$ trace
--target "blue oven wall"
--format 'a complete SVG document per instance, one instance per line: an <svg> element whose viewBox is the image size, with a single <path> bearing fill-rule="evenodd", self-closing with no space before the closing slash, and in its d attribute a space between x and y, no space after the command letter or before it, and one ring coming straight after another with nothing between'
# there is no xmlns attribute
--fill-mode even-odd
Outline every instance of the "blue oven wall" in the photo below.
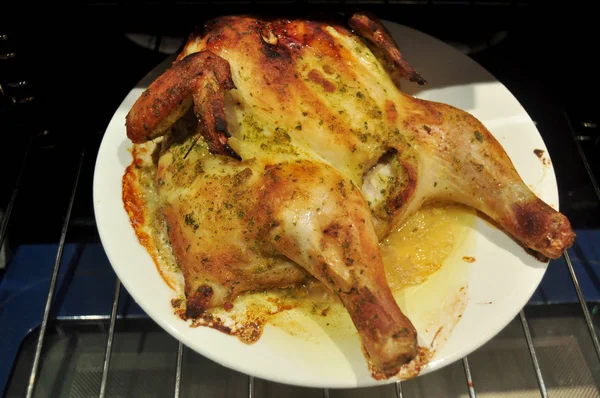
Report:
<svg viewBox="0 0 600 398"><path fill-rule="evenodd" d="M20 346L26 335L41 324L58 245L54 244L33 244L19 246L14 255L0 284L0 359L0 396L5 388ZM116 276L100 243L71 243L65 245L52 306L51 319L96 315L110 316L114 294L115 280ZM122 292L118 314L130 317L147 316L128 294Z"/></svg>

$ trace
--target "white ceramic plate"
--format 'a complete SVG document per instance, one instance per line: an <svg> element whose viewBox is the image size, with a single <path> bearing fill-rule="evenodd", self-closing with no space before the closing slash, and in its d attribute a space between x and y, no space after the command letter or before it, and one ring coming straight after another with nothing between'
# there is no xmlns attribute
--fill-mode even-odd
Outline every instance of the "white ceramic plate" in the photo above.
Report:
<svg viewBox="0 0 600 398"><path fill-rule="evenodd" d="M261 378L283 383L313 387L344 388L361 387L387 383L395 380L374 380L368 370L356 336L340 342L314 325L307 325L307 330L315 331L313 336L293 336L275 327L267 326L261 339L253 345L246 345L236 338L206 327L191 328L174 314L170 303L173 293L161 278L151 258L139 243L123 207L121 192L122 175L131 161L130 144L125 131L125 116L143 90L168 64L164 63L153 70L125 99L115 113L107 129L97 157L94 181L94 206L99 233L110 262L126 289L151 318L188 347L224 366ZM511 93L483 68L457 50L430 36L406 27L385 22L405 57L430 83L422 88L406 82L403 89L421 98L448 103L470 112L485 124L505 148L525 182L546 202L558 209L558 196L555 176L551 166L544 166L534 154L534 149L547 150L532 120ZM473 231L474 246L467 255L477 258L468 275L467 305L462 317L445 343L420 373L425 374L445 366L469 354L491 339L513 319L527 302L541 280L547 265L532 258L507 235L478 220Z"/></svg>

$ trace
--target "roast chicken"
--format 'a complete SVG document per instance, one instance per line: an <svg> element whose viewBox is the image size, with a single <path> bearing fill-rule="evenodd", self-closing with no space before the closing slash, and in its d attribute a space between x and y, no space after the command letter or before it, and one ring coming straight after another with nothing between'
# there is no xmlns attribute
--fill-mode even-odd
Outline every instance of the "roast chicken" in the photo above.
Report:
<svg viewBox="0 0 600 398"><path fill-rule="evenodd" d="M203 33L193 33L171 67L153 82L132 107L126 119L127 135L134 144L161 138L156 183L173 250L184 277L187 315L195 318L211 307L230 307L239 293L295 285L312 276L337 294L352 319L368 357L378 369L390 376L417 355L417 334L410 320L399 309L386 280L378 243L427 201L439 200L459 202L479 210L529 250L556 259L575 239L568 219L538 198L523 182L506 153L486 127L471 115L450 105L422 100L403 93L400 84L427 83L404 59L384 26L375 18L361 13L353 15L347 24L327 20L268 18L249 16L224 16L206 23Z"/></svg>

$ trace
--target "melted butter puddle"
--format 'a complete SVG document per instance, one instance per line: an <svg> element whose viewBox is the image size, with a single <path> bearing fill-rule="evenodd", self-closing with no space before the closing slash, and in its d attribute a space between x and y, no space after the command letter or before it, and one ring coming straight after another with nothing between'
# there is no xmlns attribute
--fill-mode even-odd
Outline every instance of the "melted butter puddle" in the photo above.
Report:
<svg viewBox="0 0 600 398"><path fill-rule="evenodd" d="M412 322L419 333L419 344L436 349L443 345L460 319L467 304L467 290L472 258L464 256L472 253L475 245L474 234L470 233L475 226L476 216L474 211L459 205L445 205L424 207L407 221L402 228L382 242L382 252L387 278L395 298L403 311Z"/></svg>

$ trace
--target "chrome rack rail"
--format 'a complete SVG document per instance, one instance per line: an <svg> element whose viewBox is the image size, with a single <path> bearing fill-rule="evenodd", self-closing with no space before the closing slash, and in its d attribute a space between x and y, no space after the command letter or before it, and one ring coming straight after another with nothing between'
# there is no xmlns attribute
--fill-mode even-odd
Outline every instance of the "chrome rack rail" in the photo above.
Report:
<svg viewBox="0 0 600 398"><path fill-rule="evenodd" d="M253 376L249 376L248 379L248 398L255 398L254 385L254 378ZM323 391L323 396L324 398L328 398L328 391L329 390L325 389Z"/></svg>
<svg viewBox="0 0 600 398"><path fill-rule="evenodd" d="M175 385L175 389L174 398L179 398L180 393L181 379L182 372L183 352L183 344L180 342L178 342L178 351L176 368Z"/></svg>
<svg viewBox="0 0 600 398"><path fill-rule="evenodd" d="M110 361L112 353L112 346L114 335L114 331L116 322L118 305L120 296L121 285L120 280L116 278L115 290L111 314L109 330L105 354L99 397L104 398L106 395L106 388L107 384L110 365Z"/></svg>
<svg viewBox="0 0 600 398"><path fill-rule="evenodd" d="M530 355L535 371L541 395L543 398L547 398L548 396L546 387L536 354L532 336L530 332L529 325L523 310L519 313L522 326L525 336Z"/></svg>
<svg viewBox="0 0 600 398"><path fill-rule="evenodd" d="M467 383L468 390L470 398L475 398L476 394L474 389L470 368L468 361L468 358L465 356L463 359L463 366Z"/></svg>
<svg viewBox="0 0 600 398"><path fill-rule="evenodd" d="M33 397L36 383L43 345L50 313L51 306L56 284L59 269L61 262L72 211L84 158L84 151L82 149L70 197L68 206L64 220L52 275L40 329L34 358L26 393L27 398Z"/></svg>
<svg viewBox="0 0 600 398"><path fill-rule="evenodd" d="M27 398L32 397L34 393L38 374L38 369L49 317L56 281L69 224L72 210L76 195L79 178L84 157L84 152L82 149L77 170L75 177L67 211L65 216L54 267L40 329L35 355L27 388ZM119 300L121 285L117 277L106 347L99 397L105 397L109 380L110 360ZM563 254L587 324L588 330L599 360L600 360L600 344L595 328L568 251ZM541 397L546 398L548 394L542 371L539 364L533 339L525 313L521 309L519 316L536 376ZM178 345L174 391L174 397L180 397L183 366L184 345L180 341ZM576 137L566 113L565 116L578 149L579 153L588 173L590 179L600 202L600 190L584 153ZM462 361L465 375L467 391L470 397L476 397L471 370L467 356ZM256 398L255 391L255 380L253 376L248 376L248 398ZM398 381L393 385L397 398L403 398L402 382ZM3 242L5 226L8 218L4 220L0 236L0 242ZM323 398L327 398L331 395L329 389L323 389Z"/></svg>
<svg viewBox="0 0 600 398"><path fill-rule="evenodd" d="M402 383L403 382L399 381L395 383L395 387L396 393L397 398L403 398Z"/></svg>

